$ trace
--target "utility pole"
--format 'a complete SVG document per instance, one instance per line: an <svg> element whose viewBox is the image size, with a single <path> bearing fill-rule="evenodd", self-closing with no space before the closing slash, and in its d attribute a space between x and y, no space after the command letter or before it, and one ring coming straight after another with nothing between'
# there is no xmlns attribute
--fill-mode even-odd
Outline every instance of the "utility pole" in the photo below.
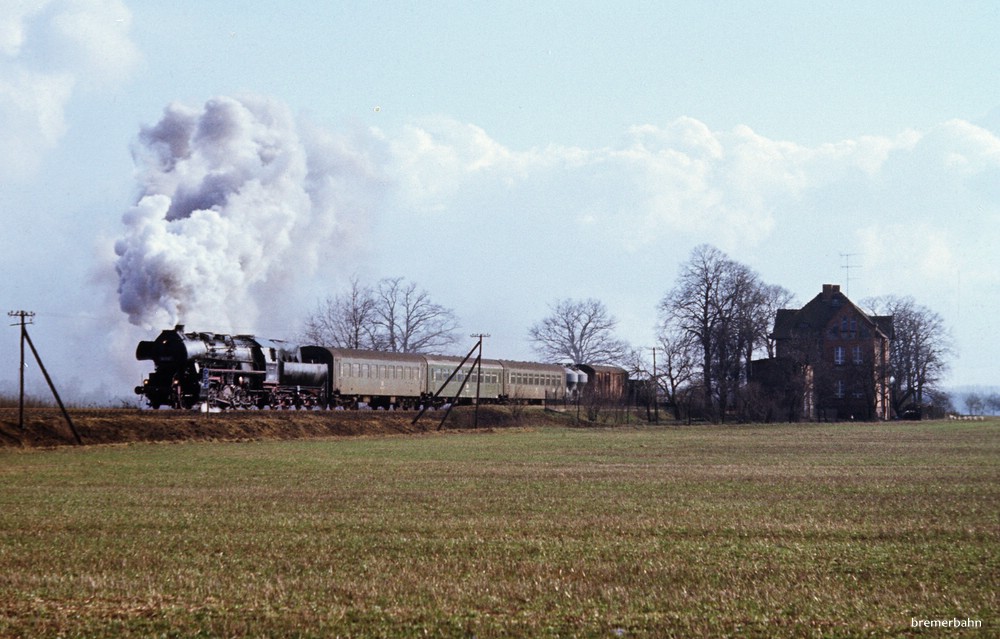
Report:
<svg viewBox="0 0 1000 639"><path fill-rule="evenodd" d="M441 394L447 386L478 349L478 354L467 374L464 377L449 406L439 424L438 431L442 428L452 408L459 398L473 372L478 368L478 372L476 398L475 427L478 427L479 382L481 378L482 342L483 338L491 336L487 334L471 335L478 338L477 342L438 389L414 418L410 424L415 425L422 415Z"/></svg>
<svg viewBox="0 0 1000 639"><path fill-rule="evenodd" d="M489 334L479 333L481 334L473 334L469 336L477 339L478 355L476 361L476 365L478 365L478 371L476 387L476 399L474 415L474 428L478 429L478 418L480 399L480 393L482 374L481 362L482 358L482 349L483 339L492 336Z"/></svg>
<svg viewBox="0 0 1000 639"><path fill-rule="evenodd" d="M27 331L26 325L33 322L26 321L34 317L34 312L20 310L7 312L9 316L19 318L19 323L13 325L19 325L21 334L20 353L20 368L19 413L19 427L23 434L24 426L23 418L24 408L24 372L25 368L24 357L24 343L28 344L51 391L70 429L77 444L82 444L82 440L65 407Z"/></svg>
<svg viewBox="0 0 1000 639"><path fill-rule="evenodd" d="M35 314L34 312L20 310L16 311L9 311L7 316L19 318L18 324L12 324L12 326L20 325L20 349L19 372L19 430L23 433L24 427L24 382L25 360L25 351L24 347L26 334L26 324L30 323Z"/></svg>

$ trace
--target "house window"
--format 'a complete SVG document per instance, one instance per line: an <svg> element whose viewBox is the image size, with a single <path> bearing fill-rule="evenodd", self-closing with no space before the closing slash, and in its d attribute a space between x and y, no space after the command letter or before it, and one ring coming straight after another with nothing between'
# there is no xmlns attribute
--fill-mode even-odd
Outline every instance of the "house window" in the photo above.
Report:
<svg viewBox="0 0 1000 639"><path fill-rule="evenodd" d="M834 388L836 398L841 399L845 397L845 382L842 380L837 380L835 384L835 390Z"/></svg>
<svg viewBox="0 0 1000 639"><path fill-rule="evenodd" d="M836 346L834 350L834 363L837 365L843 365L845 361L845 348L842 346Z"/></svg>
<svg viewBox="0 0 1000 639"><path fill-rule="evenodd" d="M852 349L853 362L855 365L859 365L863 363L862 348L860 345L854 345Z"/></svg>

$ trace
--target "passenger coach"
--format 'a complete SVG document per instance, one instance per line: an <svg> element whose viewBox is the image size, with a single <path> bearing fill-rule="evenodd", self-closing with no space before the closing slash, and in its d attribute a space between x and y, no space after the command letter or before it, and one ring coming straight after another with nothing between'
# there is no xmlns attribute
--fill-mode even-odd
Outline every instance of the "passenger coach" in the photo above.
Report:
<svg viewBox="0 0 1000 639"><path fill-rule="evenodd" d="M569 384L576 386L579 374L560 365L485 359L481 361L480 370L474 370L475 362L471 359L462 364L462 357L450 356L393 353L312 346L302 346L301 351L304 362L327 365L331 371L326 395L333 406L352 407L363 405L375 408L394 408L412 409L424 404L436 395L438 404L454 399L469 402L478 396L483 404L511 401L535 403L566 400Z"/></svg>

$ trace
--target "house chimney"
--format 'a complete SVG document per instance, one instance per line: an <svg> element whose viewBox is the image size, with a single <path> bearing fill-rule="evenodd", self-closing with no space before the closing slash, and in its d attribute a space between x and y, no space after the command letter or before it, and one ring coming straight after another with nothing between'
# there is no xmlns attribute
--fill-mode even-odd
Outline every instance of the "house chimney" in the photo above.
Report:
<svg viewBox="0 0 1000 639"><path fill-rule="evenodd" d="M822 294L824 300L830 300L834 294L840 292L840 286L835 284L824 284Z"/></svg>

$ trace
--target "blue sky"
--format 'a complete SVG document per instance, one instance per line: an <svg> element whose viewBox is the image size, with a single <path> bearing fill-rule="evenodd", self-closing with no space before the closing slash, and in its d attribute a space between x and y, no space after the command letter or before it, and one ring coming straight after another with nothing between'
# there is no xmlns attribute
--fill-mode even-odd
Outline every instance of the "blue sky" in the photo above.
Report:
<svg viewBox="0 0 1000 639"><path fill-rule="evenodd" d="M131 324L117 292L126 258L134 276L187 282L182 319L192 328L291 337L321 296L340 291L350 277L408 276L460 316L463 333L490 332L487 355L530 359L525 332L560 297L600 298L620 320L621 336L638 346L652 346L656 307L693 247L707 241L808 301L826 282L847 285L844 254L851 254L850 295L855 300L883 294L909 295L945 316L957 343L949 384L1000 384L996 318L1000 312L1000 92L1000 5L991 2L678 2L674 3L446 2L417 3L41 0L9 3L0 8L0 259L2 310L35 310L35 338L56 380L80 396L128 393L145 369L132 360L135 344L173 321L178 301L135 297ZM169 122L206 122L216 116L226 123L225 158L207 145L184 164L187 183L158 169L139 131ZM230 196L219 212L171 226L162 217L208 173L222 166ZM260 173L233 158L252 156L269 139L289 158L280 172ZM0 343L0 390L16 383L17 332L12 328Z"/></svg>

